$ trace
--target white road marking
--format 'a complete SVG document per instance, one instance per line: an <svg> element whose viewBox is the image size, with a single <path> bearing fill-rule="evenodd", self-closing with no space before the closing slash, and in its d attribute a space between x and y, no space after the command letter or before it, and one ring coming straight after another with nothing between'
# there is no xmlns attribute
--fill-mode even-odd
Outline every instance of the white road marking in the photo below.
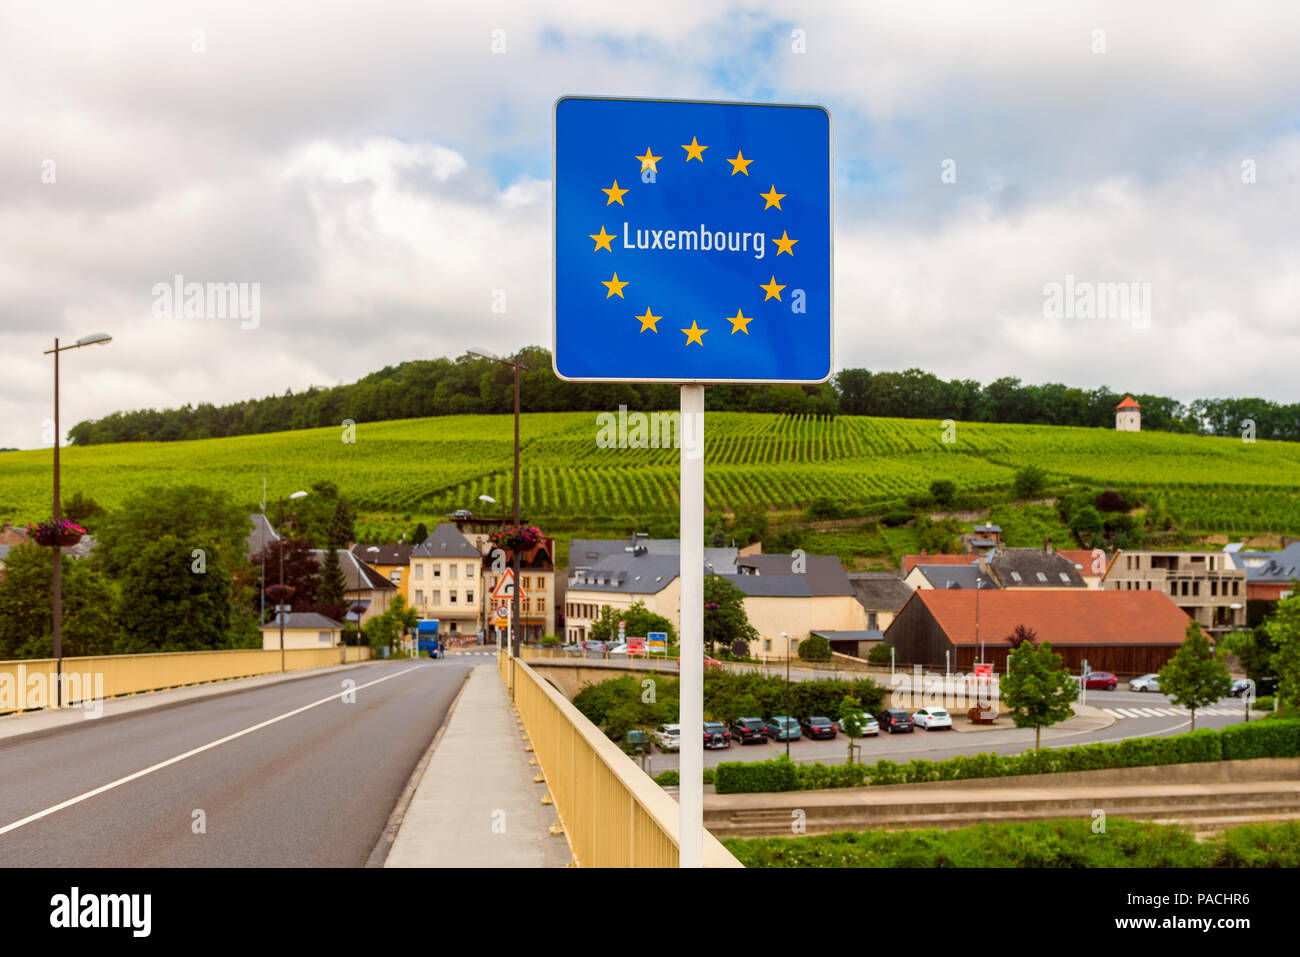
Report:
<svg viewBox="0 0 1300 957"><path fill-rule="evenodd" d="M1129 709L1115 709L1120 712L1121 716L1127 718L1132 718L1141 717L1141 715Z"/></svg>
<svg viewBox="0 0 1300 957"><path fill-rule="evenodd" d="M185 752L59 803L0 828L0 836L52 814L201 753L344 696L413 671L421 666L414 666L404 670L334 694Z"/></svg>

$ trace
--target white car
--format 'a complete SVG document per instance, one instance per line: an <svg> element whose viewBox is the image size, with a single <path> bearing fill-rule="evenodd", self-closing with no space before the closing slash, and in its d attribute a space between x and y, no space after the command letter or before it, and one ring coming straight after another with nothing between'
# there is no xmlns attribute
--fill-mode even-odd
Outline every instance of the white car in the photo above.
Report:
<svg viewBox="0 0 1300 957"><path fill-rule="evenodd" d="M680 747L680 724L665 724L658 727L652 736L654 741L662 751L678 751Z"/></svg>
<svg viewBox="0 0 1300 957"><path fill-rule="evenodd" d="M860 725L863 729L863 736L868 736L879 735L879 726L877 721L871 714L864 712L858 712L858 718ZM841 732L848 734L845 724L845 719L841 718L837 723L837 726Z"/></svg>
<svg viewBox="0 0 1300 957"><path fill-rule="evenodd" d="M938 708L921 708L913 714L913 721L916 726L923 727L929 730L945 728L953 728L951 716L946 710Z"/></svg>
<svg viewBox="0 0 1300 957"><path fill-rule="evenodd" d="M628 646L626 642L621 643L616 643L609 646L608 645L607 652L612 655L623 655L628 653Z"/></svg>
<svg viewBox="0 0 1300 957"><path fill-rule="evenodd" d="M1149 673L1133 679L1129 683L1129 690L1140 692L1159 692L1158 674Z"/></svg>

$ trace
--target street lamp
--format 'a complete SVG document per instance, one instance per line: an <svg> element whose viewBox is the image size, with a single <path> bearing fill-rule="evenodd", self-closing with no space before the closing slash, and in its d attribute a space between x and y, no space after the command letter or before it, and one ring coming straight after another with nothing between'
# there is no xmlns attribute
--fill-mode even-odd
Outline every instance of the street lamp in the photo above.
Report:
<svg viewBox="0 0 1300 957"><path fill-rule="evenodd" d="M529 371L530 367L523 364L517 354L510 360L468 349L468 354L507 366L513 369L514 389L514 461L513 484L513 521L517 529L520 522L520 446L519 442L520 406L519 370ZM513 548L512 573L514 582L512 600L512 626L510 648L510 658L516 657L518 645L521 641L519 585L520 577L520 563L519 548Z"/></svg>
<svg viewBox="0 0 1300 957"><path fill-rule="evenodd" d="M58 337L54 341L54 348L43 353L54 355L54 432L53 455L53 521L57 524L61 519L60 462L59 356L60 352L95 344L108 344L112 337L104 333L94 333L78 340L72 345L60 346ZM53 593L52 597L53 629L53 654L56 660L56 709L61 708L62 672L61 615L61 546L56 542L53 547Z"/></svg>
<svg viewBox="0 0 1300 957"><path fill-rule="evenodd" d="M789 637L786 632L782 632L781 636L785 641L785 645L787 668L785 695L785 703L786 719L789 720L789 699L790 677L790 667L791 651ZM788 728L782 728L785 733L786 754L786 758L789 759L789 743Z"/></svg>
<svg viewBox="0 0 1300 957"><path fill-rule="evenodd" d="M284 571L283 564L285 540L283 536L284 510L284 496L281 494L279 502L279 521L277 530L280 535L278 543L279 571L279 594L284 601ZM284 633L286 612L277 607L277 612L279 619L279 639L281 658L281 669L283 673L286 669L285 662ZM290 495L290 499L300 499L306 497L309 493L300 490Z"/></svg>

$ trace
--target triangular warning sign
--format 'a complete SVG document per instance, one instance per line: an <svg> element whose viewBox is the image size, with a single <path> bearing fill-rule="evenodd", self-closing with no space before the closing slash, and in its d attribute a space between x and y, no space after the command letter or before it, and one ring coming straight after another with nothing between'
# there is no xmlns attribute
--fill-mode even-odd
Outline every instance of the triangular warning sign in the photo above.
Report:
<svg viewBox="0 0 1300 957"><path fill-rule="evenodd" d="M511 598L513 594L514 577L512 568L507 568L491 592L491 600L496 601L503 601ZM526 593L521 589L518 594L521 600L527 597Z"/></svg>

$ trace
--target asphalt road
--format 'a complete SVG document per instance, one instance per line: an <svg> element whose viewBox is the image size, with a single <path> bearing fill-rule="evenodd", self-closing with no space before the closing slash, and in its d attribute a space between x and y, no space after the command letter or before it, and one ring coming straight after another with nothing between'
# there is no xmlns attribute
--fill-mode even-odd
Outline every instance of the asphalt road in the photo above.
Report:
<svg viewBox="0 0 1300 957"><path fill-rule="evenodd" d="M406 660L378 663L120 718L89 721L51 734L0 743L0 866L364 866L417 762L428 747L475 658ZM354 682L354 702L339 697L345 680ZM201 819L206 832L195 833Z"/></svg>
<svg viewBox="0 0 1300 957"><path fill-rule="evenodd" d="M1093 731L1043 730L1043 747L1061 747L1094 742L1184 733L1191 728L1187 711L1171 704L1163 694L1121 691L1107 692L1092 690L1087 693L1086 705L1113 711L1116 722L1109 727ZM932 760L959 755L994 751L1000 754L1014 754L1034 747L1034 731L1014 728L1003 718L1008 727L968 731L917 729L911 733L860 738L859 760L868 763L884 758L900 762L918 758ZM790 742L790 757L798 763L843 763L847 757L848 739L841 733L836 738L814 741L803 738ZM704 765L710 768L724 761L759 761L786 753L785 742L771 742L704 751ZM1219 728L1244 721L1244 705L1239 699L1227 698L1197 713L1196 728ZM662 753L656 746L651 759L651 774L680 767L677 753ZM1252 712L1252 721L1263 716L1261 712Z"/></svg>

